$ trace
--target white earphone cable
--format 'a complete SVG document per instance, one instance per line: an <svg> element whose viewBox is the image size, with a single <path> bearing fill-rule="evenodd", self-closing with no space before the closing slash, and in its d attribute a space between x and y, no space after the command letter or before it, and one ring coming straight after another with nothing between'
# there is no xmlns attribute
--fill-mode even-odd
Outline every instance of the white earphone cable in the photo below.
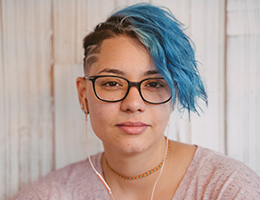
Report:
<svg viewBox="0 0 260 200"><path fill-rule="evenodd" d="M87 149L87 153L89 161L90 164L92 168L96 174L99 179L102 183L108 192L109 194L112 198L112 200L115 200L114 195L113 197L112 191L104 179L100 174L95 168L91 160L91 158L89 154L88 139L87 128L88 118L86 113L85 112L86 123L85 121L86 125L86 135Z"/></svg>
<svg viewBox="0 0 260 200"><path fill-rule="evenodd" d="M153 200L156 187L159 180L163 171L163 170L165 163L164 161L163 164L161 168L160 172L156 181L153 187L152 193L151 196L151 200ZM166 145L166 149L164 158L164 160L167 154L168 146L168 142L169 138L168 140L169 134L169 124L168 122L167 129L167 134Z"/></svg>

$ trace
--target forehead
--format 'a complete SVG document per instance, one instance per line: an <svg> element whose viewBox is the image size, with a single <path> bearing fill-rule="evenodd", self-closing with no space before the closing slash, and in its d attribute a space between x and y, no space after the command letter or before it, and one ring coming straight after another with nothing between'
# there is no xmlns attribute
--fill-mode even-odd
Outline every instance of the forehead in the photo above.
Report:
<svg viewBox="0 0 260 200"><path fill-rule="evenodd" d="M129 75L135 74L138 75L144 74L148 71L155 70L155 66L153 61L150 55L147 51L145 46L136 39L131 38L127 36L118 36L116 37L110 38L103 41L100 47L100 52L98 56L97 62L93 64L90 71L90 75L98 74L100 71L104 71L104 69L116 69L124 72L124 74Z"/></svg>

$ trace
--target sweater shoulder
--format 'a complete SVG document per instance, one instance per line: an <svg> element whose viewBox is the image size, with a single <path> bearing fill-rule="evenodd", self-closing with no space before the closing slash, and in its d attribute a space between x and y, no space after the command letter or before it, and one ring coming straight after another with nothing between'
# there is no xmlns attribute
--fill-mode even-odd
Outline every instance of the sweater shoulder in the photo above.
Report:
<svg viewBox="0 0 260 200"><path fill-rule="evenodd" d="M88 192L94 187L98 190L103 190L102 186L99 181L89 162L89 157L88 159L75 163L66 166L50 173L36 182L32 184L28 187L24 189L11 199L14 200L28 199L32 200L41 199L41 200L54 199L74 199L73 196L87 196L91 193ZM99 153L91 157L92 162L96 169L102 174L101 159L102 153Z"/></svg>

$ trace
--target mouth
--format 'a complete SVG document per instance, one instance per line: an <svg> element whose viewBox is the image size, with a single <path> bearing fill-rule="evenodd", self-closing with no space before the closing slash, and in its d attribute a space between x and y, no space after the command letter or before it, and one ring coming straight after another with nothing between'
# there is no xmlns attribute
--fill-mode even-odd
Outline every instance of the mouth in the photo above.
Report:
<svg viewBox="0 0 260 200"><path fill-rule="evenodd" d="M129 135L137 135L142 133L147 129L149 125L146 124L142 122L134 122L126 121L128 122L124 122L116 125L118 128L124 132Z"/></svg>

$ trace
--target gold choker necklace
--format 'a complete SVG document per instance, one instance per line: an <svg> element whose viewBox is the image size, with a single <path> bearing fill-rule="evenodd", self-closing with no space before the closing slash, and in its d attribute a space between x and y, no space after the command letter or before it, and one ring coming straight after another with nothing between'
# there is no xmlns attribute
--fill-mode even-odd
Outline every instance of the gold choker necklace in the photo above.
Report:
<svg viewBox="0 0 260 200"><path fill-rule="evenodd" d="M170 149L170 141L168 141L168 144L167 153L163 161L156 167L140 175L132 177L125 176L119 173L110 167L107 160L106 161L106 165L109 170L116 175L121 178L127 180L134 180L139 179L145 177L146 177L151 174L155 172L161 168L164 162L165 163L167 160L169 155Z"/></svg>

